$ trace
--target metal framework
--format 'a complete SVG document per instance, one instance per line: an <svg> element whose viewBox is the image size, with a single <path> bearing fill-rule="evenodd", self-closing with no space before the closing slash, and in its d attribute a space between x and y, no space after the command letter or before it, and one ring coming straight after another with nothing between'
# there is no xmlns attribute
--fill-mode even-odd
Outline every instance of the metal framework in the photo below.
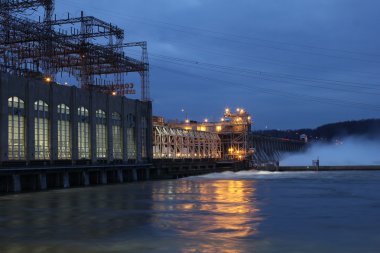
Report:
<svg viewBox="0 0 380 253"><path fill-rule="evenodd" d="M214 158L216 159L221 158L221 142L219 137L216 133L188 130L173 128L166 126L159 126L157 125L153 127L153 155L154 159L191 159Z"/></svg>
<svg viewBox="0 0 380 253"><path fill-rule="evenodd" d="M281 159L288 153L300 152L307 148L307 144L303 141L294 140L278 138L271 137L267 136L255 135L250 133L248 137L248 142L249 148L254 150L253 155L251 161L253 165L259 165L257 166L268 164L278 164Z"/></svg>
<svg viewBox="0 0 380 253"><path fill-rule="evenodd" d="M226 108L223 116L219 122L208 122L208 120L199 123L186 119L186 121L181 123L169 123L171 127L179 128L187 130L196 130L218 134L221 140L222 158L226 160L238 160L251 159L254 150L248 148L248 138L251 128L252 121L251 117L244 109L238 108L236 113L231 112L229 108Z"/></svg>
<svg viewBox="0 0 380 253"><path fill-rule="evenodd" d="M248 159L252 154L248 147L248 136L251 130L251 126L252 122L251 117L244 109L237 108L236 113L232 113L229 108L226 108L221 122L217 124L220 128L219 135L222 141L223 158L230 160L241 160Z"/></svg>
<svg viewBox="0 0 380 253"><path fill-rule="evenodd" d="M147 49L147 42L124 43L124 31L116 26L91 16L85 16L82 11L81 17L68 17L64 19L58 19L53 15L54 5L54 0L0 0L0 71L25 76L29 76L37 78L44 78L49 82L53 81L58 73L71 75L78 79L82 88L101 91L106 93L123 95L131 93L131 84L124 81L127 74L131 72L139 73L141 78L141 100L146 101L150 100L149 89L149 67ZM44 8L44 19L36 21L22 14L29 10L36 10L40 8ZM125 55L124 48L140 47L142 51L141 59L135 59Z"/></svg>

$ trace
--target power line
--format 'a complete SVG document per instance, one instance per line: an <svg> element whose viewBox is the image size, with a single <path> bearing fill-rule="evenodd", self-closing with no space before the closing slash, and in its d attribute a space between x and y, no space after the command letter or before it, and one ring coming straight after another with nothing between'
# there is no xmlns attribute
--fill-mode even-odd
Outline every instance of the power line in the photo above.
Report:
<svg viewBox="0 0 380 253"><path fill-rule="evenodd" d="M213 55L222 56L234 57L238 59L242 58L247 59L251 61L264 63L274 65L290 67L294 68L295 67L314 70L317 69L319 70L324 69L331 71L332 70L342 71L367 75L375 76L379 76L380 73L377 73L365 71L359 71L356 69L352 69L333 66L319 65L315 65L300 63L281 60L277 59L273 59L257 56L256 55L253 57L249 55L236 55L236 53L229 52L212 49L213 50L202 48L203 47L193 45L186 41L186 47L197 49L195 50L200 51Z"/></svg>
<svg viewBox="0 0 380 253"><path fill-rule="evenodd" d="M230 71L241 74L244 73L251 77L263 78L267 77L287 79L298 81L306 81L316 83L324 83L346 88L357 88L361 89L363 88L375 90L380 90L380 88L375 84L370 84L354 82L348 82L333 80L325 79L311 78L300 76L278 73L268 72L256 70L227 66L207 63L200 62L198 61L171 57L153 54L151 54L151 57L168 62L177 64L178 63L190 64L194 67L201 68L206 68L207 70L211 70L220 69ZM335 90L351 92L367 94L372 95L380 95L379 93L367 92L360 90L349 90L341 88L335 88ZM334 89L333 87L317 86L313 86L317 87L329 89ZM273 80L272 78L268 80Z"/></svg>
<svg viewBox="0 0 380 253"><path fill-rule="evenodd" d="M206 63L173 57L151 54L152 56L168 62L175 63L188 64L202 68L206 70L221 71L225 73L232 72L244 73L245 75L259 77L265 81L280 82L276 79L286 79L296 81L305 81L309 82L333 84L344 88L329 87L314 85L302 85L304 86L337 90L349 92L361 93L374 95L375 93L364 92L358 89L364 88L369 89L378 89L375 84L370 84L355 82L346 82L334 80L323 79L304 77L286 74L266 72L256 73L252 70L220 65ZM378 106L354 101L349 101L317 97L306 95L294 94L287 92L259 87L254 87L257 89L266 89L267 92L278 93L279 91L283 95L297 97L298 100L299 96L307 97L314 101L322 99L325 103L327 99L331 103L336 103L340 104L345 103L350 103L355 106L370 108L378 108ZM247 37L245 36L235 35L231 36L231 34L223 33L197 28L177 25L178 28L171 29L186 33L189 32L182 29L191 30L198 34L202 34L207 31L206 36L210 36L215 38L216 37L208 34L222 34L229 37L226 39ZM343 55L329 55L322 53L299 51L286 48L280 48L277 46L269 46L269 48L283 50L292 52L314 54L343 59L348 59L358 61L362 61L380 63L379 61L342 56ZM369 56L376 56L373 54L353 52L345 50L338 50L314 47L312 46L306 46L311 48L327 50L344 53L353 54L359 54ZM233 40L231 41L241 43L242 41ZM282 43L282 42L271 41L271 43ZM242 43L251 44L246 41L243 41L244 42ZM357 90L350 90L346 88L351 88ZM155 25L160 22L155 21ZM291 43L284 43L282 44L287 44L291 45ZM117 12L112 12L113 14L117 14ZM301 85L299 84L290 83L296 85ZM300 46L295 44L292 46ZM266 45L258 45L262 47ZM106 10L99 10L104 12ZM300 45L304 47L307 45ZM219 82L221 80L215 80Z"/></svg>
<svg viewBox="0 0 380 253"><path fill-rule="evenodd" d="M262 62L282 66L290 66L294 67L295 66L306 69L316 69L314 68L323 69L327 69L329 70L336 69L340 71L348 71L352 73L359 73L369 75L374 75L379 76L379 73L375 73L366 71L359 71L356 69L338 68L335 66L325 66L327 65L322 66L296 63L287 61L283 61L276 59L274 60L261 57L257 57L257 56L253 58L245 56L238 56L235 54L233 55L229 54L231 56L240 58L244 57L245 58L250 58L250 60L258 62ZM94 7L91 8L96 9L102 12L114 13L117 16L119 16L117 12L101 9ZM196 46L196 50L207 51L201 46ZM343 51L357 54L361 54L358 52L351 52L347 50L340 50L340 49L336 51ZM173 26L186 27L182 25L172 24ZM308 47L312 47L314 46L302 45L298 45L301 46ZM228 55L228 54L219 52L218 54ZM192 27L188 27L186 28L193 29L199 29ZM249 37L242 35L238 35L236 36ZM188 47L189 43L185 41L185 42ZM152 25L157 25L155 21ZM198 28L201 30L205 30L206 29ZM369 53L365 53L366 55L370 55ZM124 13L122 18L125 18ZM260 39L266 41L270 40ZM226 35L228 33L222 33ZM334 50L333 48L328 50ZM284 43L287 44L292 44L290 43ZM220 33L219 31L215 33ZM322 47L317 47L320 49ZM326 49L325 47L321 49ZM185 30L185 34L187 34ZM146 18L143 19L146 20ZM160 23L160 21L157 22ZM271 41L274 42L276 41ZM281 43L283 42L278 42Z"/></svg>
<svg viewBox="0 0 380 253"><path fill-rule="evenodd" d="M222 36L224 41L228 41L247 44L251 44L252 41L235 40L230 38L239 38L268 43L278 44L283 45L288 45L297 47L321 50L337 52L348 54L360 55L374 57L380 57L380 54L371 53L365 52L359 52L342 49L335 49L302 44L278 41L238 34L221 32L197 27L186 26L182 25L165 22L163 21L150 19L145 17L143 18L131 15L125 16L126 15L115 11L111 11L107 9L102 9L95 7L90 7L96 10L105 13L112 13L113 15L120 16L129 20L150 25L157 26L165 26L166 28L187 34L190 32L195 33L203 33L203 35L215 38L218 38L214 35L218 35ZM280 50L298 53L303 53L322 56L331 57L341 59L348 59L356 61L364 61L369 62L380 63L380 61L348 57L340 55L334 55L314 52L300 51L295 50L287 48L283 48L275 46L271 46L267 44L256 44L256 46L265 47Z"/></svg>
<svg viewBox="0 0 380 253"><path fill-rule="evenodd" d="M214 78L210 78L205 76L194 74L189 73L160 66L155 65L154 67L171 72L178 75L184 75L192 77L199 79L216 82L220 84L224 83L229 85L228 87L232 86L230 85L238 86L251 91L260 91L258 92L274 95L281 95L281 97L286 97L299 100L300 99L322 103L324 103L346 107L349 106L362 109L368 109L378 111L380 111L380 106L371 104L353 101L344 100L327 98L302 94L293 93L266 88L259 87L255 86L254 88L240 83L227 81Z"/></svg>

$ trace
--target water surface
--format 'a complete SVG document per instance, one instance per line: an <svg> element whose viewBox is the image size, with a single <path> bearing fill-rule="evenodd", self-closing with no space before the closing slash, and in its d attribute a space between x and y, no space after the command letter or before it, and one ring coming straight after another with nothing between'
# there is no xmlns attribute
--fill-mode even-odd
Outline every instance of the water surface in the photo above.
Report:
<svg viewBox="0 0 380 253"><path fill-rule="evenodd" d="M84 188L5 196L0 196L0 252L41 252L45 253L64 252L237 252L380 252L380 172L293 172L275 173L250 171L246 172L214 174L178 180L137 183L99 187Z"/></svg>

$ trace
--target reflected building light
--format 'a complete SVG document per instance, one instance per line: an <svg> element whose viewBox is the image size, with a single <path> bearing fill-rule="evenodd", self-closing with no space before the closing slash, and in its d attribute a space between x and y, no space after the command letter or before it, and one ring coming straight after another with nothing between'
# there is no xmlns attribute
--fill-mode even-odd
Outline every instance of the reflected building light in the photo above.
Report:
<svg viewBox="0 0 380 253"><path fill-rule="evenodd" d="M221 247L223 252L247 252L245 251L235 251L242 246L238 240L242 238L248 238L255 234L259 233L260 224L263 219L260 215L260 210L257 205L256 196L256 183L253 181L239 180L214 180L211 182L190 182L183 181L176 184L174 189L172 185L167 185L163 188L161 185L153 188L152 194L154 207L167 211L176 210L180 212L184 215L184 219L176 219L161 217L160 218L165 220L158 225L175 228L179 234L188 238L197 238L211 235L209 231L218 231L218 233L213 233L212 241L219 240L224 242L219 249L217 245L204 252L218 252ZM180 195L181 203L161 205L163 204L178 198ZM184 247L185 252L194 252L192 246ZM198 250L202 245L198 245Z"/></svg>
<svg viewBox="0 0 380 253"><path fill-rule="evenodd" d="M48 76L44 78L44 81L48 83L52 82L52 78Z"/></svg>

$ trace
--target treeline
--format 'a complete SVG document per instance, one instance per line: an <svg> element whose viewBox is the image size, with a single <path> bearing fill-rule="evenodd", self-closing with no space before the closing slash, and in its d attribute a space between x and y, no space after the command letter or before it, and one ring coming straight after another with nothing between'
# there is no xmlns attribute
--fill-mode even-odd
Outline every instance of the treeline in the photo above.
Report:
<svg viewBox="0 0 380 253"><path fill-rule="evenodd" d="M306 134L310 140L334 141L337 139L341 139L345 137L352 136L361 136L369 138L380 138L380 119L365 119L367 120L349 121L334 123L323 125L314 129L283 130L272 130L254 131L255 134L277 137L277 138L296 139L300 139L300 135Z"/></svg>

